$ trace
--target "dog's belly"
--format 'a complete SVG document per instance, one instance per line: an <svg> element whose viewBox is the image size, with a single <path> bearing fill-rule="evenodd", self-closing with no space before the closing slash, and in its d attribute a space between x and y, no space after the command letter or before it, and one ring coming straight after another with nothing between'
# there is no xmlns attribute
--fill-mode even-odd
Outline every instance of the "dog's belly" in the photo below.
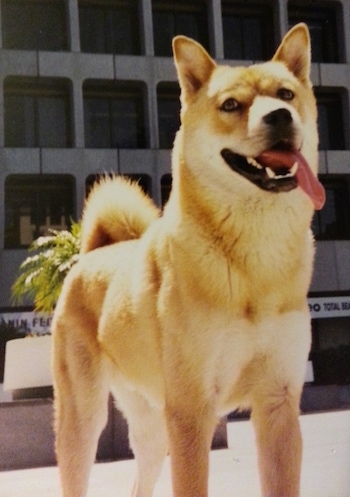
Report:
<svg viewBox="0 0 350 497"><path fill-rule="evenodd" d="M180 378L182 392L192 389L194 382L207 399L212 401L218 415L223 415L239 407L248 409L252 405L254 394L260 389L264 389L267 395L286 388L297 390L302 386L311 339L309 314L307 310L283 313L257 319L253 322L248 319L235 319L224 313L210 314L192 313L189 328L175 327L176 331L164 329L155 333L152 326L146 327L145 315L141 326L127 326L123 333L116 334L115 320L108 321L114 324L109 333L107 329L102 340L112 362L112 376L116 394L119 386L138 392L153 405L161 409L165 406L168 389L172 389L173 380ZM157 333L162 333L163 354L157 344ZM158 322L153 315L150 320L155 326Z"/></svg>

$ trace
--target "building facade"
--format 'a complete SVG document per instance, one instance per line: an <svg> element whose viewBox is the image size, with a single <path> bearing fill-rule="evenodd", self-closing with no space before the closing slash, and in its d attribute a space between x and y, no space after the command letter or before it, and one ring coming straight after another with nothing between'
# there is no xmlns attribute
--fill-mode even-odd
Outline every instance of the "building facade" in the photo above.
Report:
<svg viewBox="0 0 350 497"><path fill-rule="evenodd" d="M313 226L317 250L314 275L310 293L310 304L313 315L313 358L315 384L350 384L350 32L350 0L176 0L0 0L0 312L17 312L11 301L11 286L32 240L47 232L49 226L60 230L69 227L70 220L80 218L85 197L94 180L103 173L126 174L138 181L160 206L166 202L171 186L171 148L175 132L179 124L179 92L171 51L171 38L177 34L185 34L200 41L219 62L234 65L245 65L270 58L288 28L302 20L309 25L312 39L312 78L318 103L320 143L319 147L320 177L326 189L327 201L323 210L315 215Z"/></svg>

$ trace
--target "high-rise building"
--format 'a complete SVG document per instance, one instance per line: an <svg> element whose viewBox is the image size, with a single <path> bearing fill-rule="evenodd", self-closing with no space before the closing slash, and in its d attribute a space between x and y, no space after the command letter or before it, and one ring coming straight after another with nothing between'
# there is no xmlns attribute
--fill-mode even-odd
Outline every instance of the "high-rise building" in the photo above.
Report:
<svg viewBox="0 0 350 497"><path fill-rule="evenodd" d="M245 65L270 58L287 29L301 20L309 25L312 41L312 77L318 104L320 178L327 191L326 207L315 215L313 226L317 249L314 277L310 291L310 302L313 318L313 341L312 354L315 382L319 384L350 384L350 29L350 0L317 0L310 2L299 0L83 0L0 0L0 312L17 311L11 303L11 286L30 243L51 228L68 228L71 219L80 218L85 196L94 180L102 173L117 173L131 176L138 181L160 206L166 202L171 186L170 150L179 121L179 92L171 51L171 38L178 33L197 39L218 61L234 65Z"/></svg>

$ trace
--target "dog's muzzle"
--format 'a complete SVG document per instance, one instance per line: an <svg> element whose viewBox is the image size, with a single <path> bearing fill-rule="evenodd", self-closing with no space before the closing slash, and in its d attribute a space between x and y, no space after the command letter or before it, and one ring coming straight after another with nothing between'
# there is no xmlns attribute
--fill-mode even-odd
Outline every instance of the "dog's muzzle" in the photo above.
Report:
<svg viewBox="0 0 350 497"><path fill-rule="evenodd" d="M232 169L250 181L261 189L272 192L287 192L292 190L299 186L309 197L313 203L316 210L321 209L325 202L325 191L323 186L314 174L304 156L300 152L288 147L283 141L269 150L267 150L255 158L248 158L235 153L229 149L225 148L220 152L226 164Z"/></svg>
<svg viewBox="0 0 350 497"><path fill-rule="evenodd" d="M297 164L290 169L282 164L280 166L273 169L268 166L264 166L258 162L258 158L247 158L233 152L229 149L222 149L221 154L226 163L235 171L240 174L260 188L267 191L274 192L287 192L297 187L298 183L295 175L298 167Z"/></svg>

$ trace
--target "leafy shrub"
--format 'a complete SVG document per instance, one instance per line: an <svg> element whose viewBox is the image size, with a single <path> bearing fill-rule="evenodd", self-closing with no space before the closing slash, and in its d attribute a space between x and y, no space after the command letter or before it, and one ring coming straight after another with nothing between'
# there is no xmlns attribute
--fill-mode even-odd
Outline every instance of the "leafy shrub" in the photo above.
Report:
<svg viewBox="0 0 350 497"><path fill-rule="evenodd" d="M12 293L15 303L20 303L25 296L29 297L34 303L36 311L47 312L51 312L54 308L60 293L63 282L68 272L78 259L79 255L81 238L81 225L73 222L70 231L65 230L61 231L54 230L50 230L50 235L40 237L32 243L28 250L34 254L27 257L20 267L20 273L12 288Z"/></svg>

